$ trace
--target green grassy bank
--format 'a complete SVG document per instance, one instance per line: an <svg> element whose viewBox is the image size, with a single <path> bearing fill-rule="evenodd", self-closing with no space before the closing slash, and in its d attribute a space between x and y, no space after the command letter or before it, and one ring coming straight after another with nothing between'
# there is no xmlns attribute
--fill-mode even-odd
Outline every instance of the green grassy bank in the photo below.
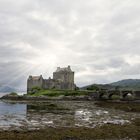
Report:
<svg viewBox="0 0 140 140"><path fill-rule="evenodd" d="M75 96L88 95L94 91L86 91L82 90L84 91L78 90L53 90L55 89L48 90L44 90L40 89L42 90L37 90L36 92L32 93L28 93L28 95L33 96L52 96L50 97L57 96L63 96L61 95L66 96Z"/></svg>

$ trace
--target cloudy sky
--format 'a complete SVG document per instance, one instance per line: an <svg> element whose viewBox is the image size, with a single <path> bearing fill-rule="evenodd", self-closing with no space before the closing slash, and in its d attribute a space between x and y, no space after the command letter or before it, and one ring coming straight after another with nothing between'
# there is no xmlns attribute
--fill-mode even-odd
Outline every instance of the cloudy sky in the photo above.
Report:
<svg viewBox="0 0 140 140"><path fill-rule="evenodd" d="M48 78L56 68L58 66L65 66L70 65L75 72L75 81L78 86L94 83L107 83L128 78L140 78L140 0L0 0L0 85L6 85L18 88L26 88L26 80L29 75L38 75L42 74L44 78Z"/></svg>

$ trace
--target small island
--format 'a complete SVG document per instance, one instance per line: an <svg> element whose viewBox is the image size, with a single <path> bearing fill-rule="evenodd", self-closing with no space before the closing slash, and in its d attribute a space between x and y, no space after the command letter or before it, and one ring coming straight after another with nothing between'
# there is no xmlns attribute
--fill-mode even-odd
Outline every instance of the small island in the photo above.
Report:
<svg viewBox="0 0 140 140"><path fill-rule="evenodd" d="M31 74L27 80L27 94L22 95L22 96L15 93L12 93L8 95L2 97L1 99L14 100L20 101L21 100L87 100L91 101L96 100L105 101L109 100L130 101L135 101L140 99L140 91L136 90L126 89L121 89L120 90L118 86L104 85L91 85L87 87L80 88L76 86L74 78L74 71L72 71L70 66L66 67L57 67L56 71L54 72L53 73L53 78L45 79L44 79L42 75L38 76L31 76Z"/></svg>
<svg viewBox="0 0 140 140"><path fill-rule="evenodd" d="M44 139L42 137L49 138L51 134L51 139L60 139L66 137L66 135L70 135L71 139L73 137L80 140L80 136L92 139L100 138L98 139L107 138L114 138L114 134L112 133L109 134L110 131L116 132L116 137L126 138L128 135L130 139L131 138L139 138L139 132L138 134L139 126L139 118L135 117L132 121L131 118L124 120L125 119L119 120L115 117L113 121L108 118L110 120L106 120L109 112L113 120L113 114L111 114L111 110L116 110L115 113L122 111L127 119L127 113L135 114L140 112L140 107L139 103L140 99L140 92L135 90L125 89L119 89L118 86L104 85L98 85L96 84L81 88L77 87L74 81L74 72L72 71L70 66L63 68L58 67L56 71L52 73L54 78L44 79L42 75L38 76L30 76L27 80L27 94L21 95L15 92L11 92L11 93L1 97L1 101L7 103L16 104L20 106L24 105L26 110L25 115L31 116L29 118L27 117L26 119L31 121L32 123L28 123L29 121L23 121L22 126L20 127L9 126L10 130L0 133L0 138L7 138L7 133L10 137L10 139L14 140L16 136L20 137L21 139L28 138L27 132L31 135L32 139L35 137L39 139ZM75 123L75 119L70 120L68 117L70 114L72 118L76 116L77 113L81 113L81 116L77 116L81 121L85 119L84 125L82 126L72 125ZM92 118L94 114L99 120L96 122L100 123L101 123L101 127L98 123L93 129L88 123L90 122L89 118L90 114L92 112ZM44 121L48 116L53 114L52 121L47 122L47 124L43 123L44 125L42 129L42 123L37 116L43 115L48 115L40 118ZM58 121L57 114L59 114L58 116L65 114L63 117L68 116L62 120L57 128L55 122L53 118L57 118L56 120ZM105 114L102 117L107 121L99 121L100 119L97 117L103 114L99 114L101 113ZM68 123L74 127L67 128L67 123ZM56 131L55 137L53 137L53 132ZM87 108L91 111L91 112L87 112ZM15 135L15 128L17 132L19 132ZM30 120L30 118L34 118L35 120ZM87 128L83 127L87 125L89 126ZM33 112L37 113L36 117ZM76 111L75 108L79 110L80 111ZM64 126L65 120L67 122ZM131 135L135 133L135 136ZM81 133L78 134L79 130ZM128 133L131 131L133 133ZM81 109L84 107L85 109ZM32 126L32 130L30 130ZM108 111L103 110L110 110ZM33 122L35 121L35 124Z"/></svg>

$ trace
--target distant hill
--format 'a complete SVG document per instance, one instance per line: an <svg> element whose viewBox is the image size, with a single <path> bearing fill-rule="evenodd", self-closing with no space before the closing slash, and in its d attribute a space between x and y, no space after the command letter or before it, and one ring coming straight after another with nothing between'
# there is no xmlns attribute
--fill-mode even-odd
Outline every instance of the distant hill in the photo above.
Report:
<svg viewBox="0 0 140 140"><path fill-rule="evenodd" d="M0 92L13 92L17 90L13 88L8 86L0 86Z"/></svg>
<svg viewBox="0 0 140 140"><path fill-rule="evenodd" d="M140 79L127 79L123 80L107 84L95 84L89 85L81 88L79 88L84 90L87 89L94 89L98 87L100 89L112 90L118 88L116 89L127 90L140 90Z"/></svg>
<svg viewBox="0 0 140 140"><path fill-rule="evenodd" d="M112 83L110 83L110 85L115 86L117 86L123 89L129 89L136 90L140 90L140 79L127 79L119 81Z"/></svg>
<svg viewBox="0 0 140 140"><path fill-rule="evenodd" d="M96 90L100 89L111 90L115 89L116 86L115 86L108 84L91 84L93 85L89 85L79 88L83 90L87 90L87 89L89 90L93 90L96 89L94 90L98 89Z"/></svg>
<svg viewBox="0 0 140 140"><path fill-rule="evenodd" d="M111 85L120 86L140 86L140 79L127 79L119 81L111 83L110 82Z"/></svg>

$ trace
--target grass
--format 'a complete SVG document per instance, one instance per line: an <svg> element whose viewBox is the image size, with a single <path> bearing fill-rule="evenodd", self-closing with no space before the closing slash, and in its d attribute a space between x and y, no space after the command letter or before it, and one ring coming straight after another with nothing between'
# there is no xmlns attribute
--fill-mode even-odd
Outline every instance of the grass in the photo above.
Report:
<svg viewBox="0 0 140 140"><path fill-rule="evenodd" d="M13 96L17 96L19 95L15 92L12 92L8 95Z"/></svg>
<svg viewBox="0 0 140 140"><path fill-rule="evenodd" d="M36 140L34 139L41 140L85 140L104 139L136 139L136 140L140 139L140 134L139 136L140 128L140 119L136 118L131 124L120 125L110 124L106 124L102 126L93 128L86 128L82 127L76 128L52 128L50 127L42 130L34 131L27 131L23 132L19 131L4 132L0 132L0 139L3 140Z"/></svg>
<svg viewBox="0 0 140 140"><path fill-rule="evenodd" d="M31 110L40 111L40 110L51 111L56 111L65 110L63 111L68 110L70 109L67 108L56 104L50 103L46 103L48 104L42 103L44 104L40 103L35 103L37 104L29 104L28 107L28 112L31 108Z"/></svg>
<svg viewBox="0 0 140 140"><path fill-rule="evenodd" d="M86 91L76 90L55 90L51 89L53 90L40 90L33 94L29 94L27 95L36 96L52 96L50 97L57 96L62 96L60 95L67 96L74 96L89 95L90 93L90 91Z"/></svg>

